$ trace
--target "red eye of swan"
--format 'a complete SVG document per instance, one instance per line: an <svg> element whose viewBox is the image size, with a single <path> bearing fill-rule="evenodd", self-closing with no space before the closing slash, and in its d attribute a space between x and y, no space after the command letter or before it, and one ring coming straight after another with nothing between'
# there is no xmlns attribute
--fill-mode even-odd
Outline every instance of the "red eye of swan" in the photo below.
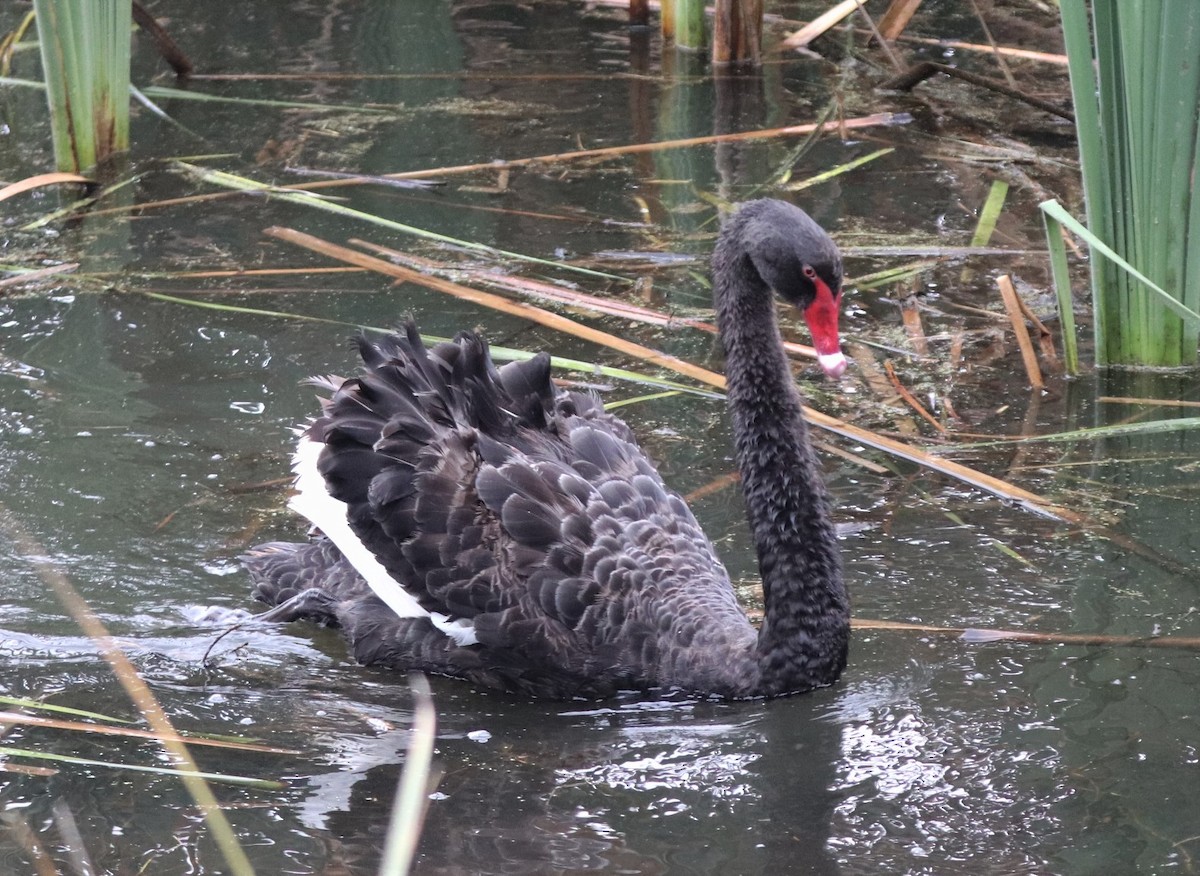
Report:
<svg viewBox="0 0 1200 876"><path fill-rule="evenodd" d="M815 280L817 277L817 273L814 268L810 265L803 265L803 272L804 276L810 280Z"/></svg>

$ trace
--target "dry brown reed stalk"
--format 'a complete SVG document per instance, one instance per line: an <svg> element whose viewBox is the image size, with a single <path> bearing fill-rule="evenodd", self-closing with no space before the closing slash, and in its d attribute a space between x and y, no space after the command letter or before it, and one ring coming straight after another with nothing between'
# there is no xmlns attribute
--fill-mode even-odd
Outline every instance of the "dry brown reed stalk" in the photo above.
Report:
<svg viewBox="0 0 1200 876"><path fill-rule="evenodd" d="M928 356L929 351L928 340L923 328L921 317L914 295L907 295L899 301L902 320L905 331L915 352L922 357Z"/></svg>
<svg viewBox="0 0 1200 876"><path fill-rule="evenodd" d="M555 164L588 159L607 158L721 143L740 142L810 134L817 131L834 132L844 129L857 129L898 124L903 117L897 113L883 112L836 122L805 124L727 134L722 134L581 150L530 157L394 173L382 175L391 179L416 179L469 173L542 164ZM345 179L331 180L280 187L307 190L359 183L352 177Z"/></svg>
<svg viewBox="0 0 1200 876"><path fill-rule="evenodd" d="M806 47L814 40L857 11L866 0L841 0L841 1L783 40L779 45L780 50L793 50Z"/></svg>
<svg viewBox="0 0 1200 876"><path fill-rule="evenodd" d="M947 430L913 395L900 381L894 370L892 364L889 360L885 360L884 365L887 375L894 389L907 404L938 431L945 434Z"/></svg>
<svg viewBox="0 0 1200 876"><path fill-rule="evenodd" d="M885 40L894 41L901 35L915 14L921 4L922 0L893 0L879 21L878 28Z"/></svg>
<svg viewBox="0 0 1200 876"><path fill-rule="evenodd" d="M898 71L904 70L904 64L889 40L885 39L876 23L864 6L860 5L857 11L860 16L866 21L868 28L872 34L875 44L880 47L887 56L894 69Z"/></svg>
<svg viewBox="0 0 1200 876"><path fill-rule="evenodd" d="M188 196L183 196L142 203L128 204L116 207L111 207L87 210L87 216L92 217L138 213L145 210L187 205L223 199L239 195L247 195L242 191L228 190Z"/></svg>
<svg viewBox="0 0 1200 876"><path fill-rule="evenodd" d="M1040 320L1021 296L1017 295L1017 302L1024 316L1034 327L1038 335L1039 346L1043 356L1052 368L1059 369L1060 363L1054 345L1052 333Z"/></svg>
<svg viewBox="0 0 1200 876"><path fill-rule="evenodd" d="M610 157L717 143L763 139L809 134L816 130L835 131L901 123L902 116L892 113L878 113L873 115L820 125L810 124L718 135L553 154L549 155L404 172L382 175L390 179L416 179L463 174L481 171L493 171L542 163L558 163L575 160ZM87 211L89 216L113 215L204 202L248 194L240 189L166 199L156 201ZM310 191L340 186L370 185L374 180L367 177L347 177L337 179L277 186L282 190ZM253 196L263 196L256 192Z"/></svg>
<svg viewBox="0 0 1200 876"><path fill-rule="evenodd" d="M664 314L617 299L597 297L543 282L520 277L491 268L475 268L438 262L359 239L349 239L349 243L369 250L418 271L455 275L477 282L521 294L611 316L663 327L687 327L717 335L717 326L702 320ZM815 349L810 346L784 340L784 350L794 357L818 358Z"/></svg>
<svg viewBox="0 0 1200 876"><path fill-rule="evenodd" d="M288 228L272 227L263 231L267 235L403 281L412 282L488 308L524 318L543 326L608 347L635 358L646 361L699 381L711 383L712 372L649 348L580 324L562 316L522 302L515 302L494 294L470 288L444 279L423 274L408 268Z"/></svg>
<svg viewBox="0 0 1200 876"><path fill-rule="evenodd" d="M850 343L847 348L856 365L859 373L867 387L881 404L898 409L902 408L903 401L878 363L874 352L864 344ZM905 437L917 437L920 433L913 418L897 414L892 421L892 427L895 432Z"/></svg>
<svg viewBox="0 0 1200 876"><path fill-rule="evenodd" d="M699 321L675 318L615 299L598 297L544 282L524 278L489 268L482 269L443 263L413 255L362 239L352 238L348 243L382 256L393 262L426 274L453 275L477 282L558 304L663 327L674 325L689 325L698 327Z"/></svg>
<svg viewBox="0 0 1200 876"><path fill-rule="evenodd" d="M949 362L950 368L953 373L957 373L962 365L963 350L966 336L966 332L962 330L958 330L954 334L951 342L949 354Z"/></svg>
<svg viewBox="0 0 1200 876"><path fill-rule="evenodd" d="M11 184L0 189L0 202L17 195L41 187L67 183L91 185L93 181L79 174L63 172L51 172L30 177Z"/></svg>
<svg viewBox="0 0 1200 876"><path fill-rule="evenodd" d="M970 0L971 7L980 25L985 37L1002 72L1009 87L1016 89L1018 85L1003 55L999 51L985 17L980 10L976 0Z"/></svg>
<svg viewBox="0 0 1200 876"><path fill-rule="evenodd" d="M66 577L47 559L50 555L4 506L0 504L0 530L6 534L18 552L36 571L74 621L93 642L114 673L126 693L150 726L176 768L181 770L179 777L198 806L231 872L240 876L253 876L253 870L218 802L207 782L197 774L199 770L187 747L150 689L100 620Z"/></svg>
<svg viewBox="0 0 1200 876"><path fill-rule="evenodd" d="M234 279L242 277L265 276L312 275L333 274L363 273L365 269L354 267L301 267L293 268L231 269L227 270L185 271L164 275L156 274L156 276L167 276L171 279ZM98 277L115 274L119 272L89 274Z"/></svg>
<svg viewBox="0 0 1200 876"><path fill-rule="evenodd" d="M246 742L177 735L173 737L165 737L157 733L139 729L119 727L12 712L0 711L0 725L15 725L34 726L78 732L84 732L133 738L162 740L168 738L193 745L276 754L299 755L299 751L283 749Z"/></svg>
<svg viewBox="0 0 1200 876"><path fill-rule="evenodd" d="M1113 646L1159 648L1200 649L1200 637L1144 636L1039 632L981 628L955 628L855 618L850 622L853 629L887 630L955 636L971 643L984 643L996 641L1016 641L1040 644L1057 644L1087 646Z"/></svg>
<svg viewBox="0 0 1200 876"><path fill-rule="evenodd" d="M711 13L712 23L712 45L711 60L713 65L718 67L730 64L760 66L762 60L763 0L715 0Z"/></svg>
<svg viewBox="0 0 1200 876"><path fill-rule="evenodd" d="M1085 516L1069 509L1055 505L1044 498L1014 485L966 466L931 455L893 439L850 424L806 406L804 410L806 419L814 425L853 441L874 448L961 481L998 497L1010 500L1033 512L1078 524L1088 523ZM720 387L724 386L723 378Z"/></svg>
<svg viewBox="0 0 1200 876"><path fill-rule="evenodd" d="M59 770L52 768L6 762L0 762L0 772L4 772L29 776L44 777L54 776L58 774Z"/></svg>
<svg viewBox="0 0 1200 876"><path fill-rule="evenodd" d="M48 277L77 270L79 263L65 263L44 268L28 271L0 280L0 289L36 282Z"/></svg>
<svg viewBox="0 0 1200 876"><path fill-rule="evenodd" d="M840 458L854 465L878 475L892 475L891 470L865 459L826 441L814 439L813 443L823 452ZM683 496L686 502L692 503L725 490L740 481L740 475L736 470L719 476Z"/></svg>
<svg viewBox="0 0 1200 876"><path fill-rule="evenodd" d="M23 849L33 863L35 876L62 876L51 857L38 838L37 834L31 829L25 819L18 812L10 811L0 817L14 841Z"/></svg>
<svg viewBox="0 0 1200 876"><path fill-rule="evenodd" d="M939 73L947 75L995 92L1071 122L1075 121L1074 113L1050 101L1043 100L1014 87L948 65L925 61L916 64L900 75L883 83L879 87L886 90L910 91L923 81Z"/></svg>
<svg viewBox="0 0 1200 876"><path fill-rule="evenodd" d="M704 485L690 492L684 496L686 502L691 503L724 490L740 481L740 474L735 471L721 475Z"/></svg>
<svg viewBox="0 0 1200 876"><path fill-rule="evenodd" d="M194 65L166 30L138 0L132 0L132 19L153 41L160 55L173 69L177 77L184 79L188 78L194 69Z"/></svg>
<svg viewBox="0 0 1200 876"><path fill-rule="evenodd" d="M602 345L686 376L721 390L725 388L725 377L711 371L534 307L423 274L289 228L273 227L263 231L269 236L399 279L416 283L480 305L523 317L540 324ZM972 485L981 490L1015 502L1031 511L1068 521L1082 523L1086 518L1072 511L1055 505L1042 497L964 465L936 457L887 437L850 424L806 406L805 417L813 425Z"/></svg>
<svg viewBox="0 0 1200 876"><path fill-rule="evenodd" d="M493 82L552 81L608 81L624 79L634 79L660 82L660 77L628 71L617 71L605 73L538 73L534 74L461 72L427 73L361 73L312 71L301 73L212 73L194 74L188 77L192 81L349 81L474 81L488 83Z"/></svg>
<svg viewBox="0 0 1200 876"><path fill-rule="evenodd" d="M870 460L846 450L826 440L813 437L812 442L820 451L840 458L851 464L864 469L876 475L888 476L893 475L893 471Z"/></svg>
<svg viewBox="0 0 1200 876"><path fill-rule="evenodd" d="M1129 397L1116 397L1102 396L1096 400L1101 403L1109 403L1135 405L1168 406L1181 407L1200 407L1200 401L1192 401L1173 399L1160 399Z"/></svg>
<svg viewBox="0 0 1200 876"><path fill-rule="evenodd" d="M477 203L457 202L450 199L447 194L437 197L429 197L414 193L414 190L406 190L402 196L406 204L431 204L443 209L450 208L471 212L491 213L507 217L529 218L538 220L586 225L599 224L602 220L589 215L573 215L493 206ZM647 223L625 222L624 225L640 227ZM464 185L459 190L467 190Z"/></svg>
<svg viewBox="0 0 1200 876"><path fill-rule="evenodd" d="M960 41L911 36L900 36L900 41L937 46L944 48L981 53L998 53L1010 58L1036 61L1061 66L1067 66L1067 58L1065 54L1044 52L1012 47L996 46L977 44Z"/></svg>
<svg viewBox="0 0 1200 876"><path fill-rule="evenodd" d="M649 0L651 8L660 10L660 31L664 43L674 42L676 30L676 0ZM630 0L617 0L613 2L609 1L609 5L627 6ZM664 55L664 62L671 55Z"/></svg>
<svg viewBox="0 0 1200 876"><path fill-rule="evenodd" d="M1008 57L1066 66L1068 61L1064 54L1044 52L1012 47L1001 46L997 48L984 44L978 44L961 41L902 34L895 38L897 42L904 42L979 53L991 54L997 51L1004 54ZM784 18L778 15L767 14L763 21L789 28L799 28L805 26L806 22ZM629 0L589 0L593 6L624 7L628 5ZM870 31L855 27L855 32L868 37L873 35ZM650 6L652 10L661 8L660 0L650 0Z"/></svg>
<svg viewBox="0 0 1200 876"><path fill-rule="evenodd" d="M1044 389L1044 383L1036 354L1025 323L1025 317L1019 302L1018 296L1008 275L1001 275L996 280L1019 347L1026 372L1032 387L1036 389Z"/></svg>

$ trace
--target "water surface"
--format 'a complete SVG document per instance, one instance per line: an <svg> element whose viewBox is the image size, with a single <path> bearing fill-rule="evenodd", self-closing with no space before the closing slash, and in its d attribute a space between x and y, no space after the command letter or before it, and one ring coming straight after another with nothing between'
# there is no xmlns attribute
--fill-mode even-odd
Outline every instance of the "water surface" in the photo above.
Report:
<svg viewBox="0 0 1200 876"><path fill-rule="evenodd" d="M352 369L349 325L388 326L410 311L432 335L482 325L495 343L625 366L636 364L521 321L368 274L178 277L180 271L330 264L263 236L264 227L283 224L339 242L357 236L447 262L461 257L428 242L275 200L241 197L17 230L59 203L46 194L9 206L1 239L15 262L79 260L84 276L0 299L0 502L117 636L180 728L252 736L300 755L195 752L203 769L286 781L286 790L218 789L259 873L374 872L406 744L412 700L404 677L354 665L335 631L247 625L206 652L218 634L257 610L235 556L253 543L303 536L282 491L292 427L315 409L305 377ZM858 631L846 677L834 688L779 702L730 704L632 697L604 703L534 703L435 678L438 769L417 870L423 873L1194 873L1200 848L1200 749L1195 651L1003 642L970 645L940 633ZM703 265L716 225L707 196L750 198L782 167L799 179L889 145L897 151L837 180L792 195L850 248L882 243L965 246L992 178L1035 178L1013 188L995 243L1024 253L1042 246L1034 206L1045 190L1077 198L1068 129L1048 118L1015 118L993 95L878 96L856 63L797 58L769 65L762 77L721 89L676 59L635 53L618 13L570 4L422 3L242 4L203 17L188 3L157 5L204 72L404 73L414 78L195 81L194 90L238 97L387 107L380 115L160 99L184 130L138 115L130 186L109 207L213 191L152 159L232 152L211 164L264 181L299 182L295 167L384 173L809 121L832 100L852 116L883 108L914 112L913 124L818 142L795 162L795 141L695 150L455 177L433 192L366 187L327 190L352 206L433 231L549 259L578 259L643 285L574 277L582 290L690 315L708 308ZM1127 635L1197 636L1195 437L1181 433L973 451L960 457L1112 526L1100 534L1042 517L841 441L831 442L883 470L823 452L857 616L928 625ZM888 357L927 404L949 396L966 433L1048 432L1179 413L1098 402L1103 395L1200 400L1196 375L1086 377L1031 396L1003 323L964 308L995 308L994 275L1011 272L1036 303L1046 283L1042 256L1021 254L940 263L904 285L848 292L844 334ZM67 861L55 804L72 812L96 872L226 873L179 784L155 775L49 762L55 776L0 773L0 807L30 825L52 857ZM0 540L0 693L136 717L96 648L58 606L22 549ZM688 493L730 472L729 432L720 400L687 394L622 409L672 485ZM49 167L37 92L0 90L0 176L14 180ZM14 728L4 744L119 763L164 763L153 745L46 729ZM858 368L840 387L821 383L811 365L800 372L817 406L873 428L896 429L906 410L881 408ZM694 503L736 580L752 586L757 571L733 487ZM702 364L715 365L708 335L578 317ZM999 131L1042 156L1039 167L974 163L954 150ZM931 345L927 358L915 360L895 300L916 293ZM955 4L931 4L925 29L981 41ZM170 304L145 291L324 319L337 324ZM30 855L12 831L0 833L0 872L28 872ZM673 268L591 257L606 252L694 256ZM135 51L139 81L168 80L142 40ZM907 259L857 255L847 261L856 277ZM1061 87L1061 73L1018 67L1018 75ZM614 401L648 391L600 380ZM795 4L781 13L807 19L815 4ZM531 276L569 277L545 268L513 268Z"/></svg>

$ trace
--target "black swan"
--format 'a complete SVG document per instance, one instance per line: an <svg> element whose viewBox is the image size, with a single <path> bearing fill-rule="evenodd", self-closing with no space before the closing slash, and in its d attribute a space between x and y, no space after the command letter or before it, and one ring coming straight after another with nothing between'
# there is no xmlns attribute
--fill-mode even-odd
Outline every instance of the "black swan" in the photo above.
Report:
<svg viewBox="0 0 1200 876"><path fill-rule="evenodd" d="M426 350L414 325L380 340L357 339L364 366L358 378L314 381L331 393L320 416L302 433L294 463L297 491L290 504L321 531L309 544L266 543L244 557L259 599L276 607L260 617L270 620L306 619L340 626L359 662L461 677L479 685L549 698L604 697L621 690L673 689L722 698L769 697L801 692L834 683L846 664L850 613L833 524L802 416L802 405L779 337L772 289L805 313L825 372L836 378L845 367L836 332L842 273L839 251L826 233L803 211L782 201L763 200L746 203L722 228L713 257L714 296L742 485L761 570L766 613L759 632L749 623L712 545L683 500L665 485L627 427L590 394L555 390L546 354L496 370L484 341L470 332Z"/></svg>

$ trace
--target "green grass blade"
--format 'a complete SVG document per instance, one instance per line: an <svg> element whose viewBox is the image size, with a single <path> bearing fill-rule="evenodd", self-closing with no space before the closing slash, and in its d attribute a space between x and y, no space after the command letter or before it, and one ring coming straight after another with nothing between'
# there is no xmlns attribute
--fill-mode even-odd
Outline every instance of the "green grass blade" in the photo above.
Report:
<svg viewBox="0 0 1200 876"><path fill-rule="evenodd" d="M182 162L175 164L193 176L215 186L242 191L263 193L277 199L363 221L403 233L448 244L469 250L488 253L492 256L518 260L562 271L568 271L607 280L628 283L628 279L615 275L495 248L475 242L462 240L400 223L338 204L312 193L269 185L222 171L200 167Z"/></svg>
<svg viewBox="0 0 1200 876"><path fill-rule="evenodd" d="M1180 318L1200 330L1200 314L1184 305L1135 268L1104 242L1071 216L1057 201L1049 200L1038 205L1040 209L1087 242L1094 251L1099 252L1154 293L1166 307L1175 312Z"/></svg>
<svg viewBox="0 0 1200 876"><path fill-rule="evenodd" d="M116 192L141 182L141 175L136 175L126 178L91 194L70 203L20 227L20 231L31 231L65 219L72 214L80 212Z"/></svg>
<svg viewBox="0 0 1200 876"><path fill-rule="evenodd" d="M1002 180L994 180L987 198L983 207L973 236L970 243L971 247L983 247L989 244L1005 202L1009 188L1008 183Z"/></svg>
<svg viewBox="0 0 1200 876"><path fill-rule="evenodd" d="M167 777L182 777L199 778L204 780L271 790L281 790L287 787L285 783L273 780L265 780L226 774L182 770L172 767L160 767L145 765L116 763L3 745L0 749L0 757L20 757L66 763L75 765L94 766L122 770L157 774Z"/></svg>
<svg viewBox="0 0 1200 876"><path fill-rule="evenodd" d="M605 410L610 412L620 408L660 399L680 395L679 391L671 390L634 397L611 402L606 402L604 406Z"/></svg>
<svg viewBox="0 0 1200 876"><path fill-rule="evenodd" d="M938 448L938 452L953 452L1019 444L1046 442L1055 443L1078 441L1089 441L1120 436L1159 434L1200 429L1200 417L1190 417L1135 423L1125 423L1109 426L1091 427L1083 428L1068 432L1039 435L1015 436L1004 439L964 443Z"/></svg>
<svg viewBox="0 0 1200 876"><path fill-rule="evenodd" d="M7 696L0 696L0 704L15 706L32 710L37 710L88 718L107 723L135 724L132 720L119 718L89 711L32 700Z"/></svg>
<svg viewBox="0 0 1200 876"><path fill-rule="evenodd" d="M330 104L326 103L269 99L243 98L219 95L160 86L147 86L140 90L145 96L154 98L245 105L249 106L300 109L312 111L337 111L373 114L387 114L392 111L383 108L354 105Z"/></svg>
<svg viewBox="0 0 1200 876"><path fill-rule="evenodd" d="M933 260L924 260L852 277L847 279L847 284L861 290L869 290L885 285L913 278L937 265L939 261Z"/></svg>
<svg viewBox="0 0 1200 876"><path fill-rule="evenodd" d="M1079 375L1078 349L1074 317L1074 301L1071 289L1068 263L1065 244L1060 223L1047 212L1042 211L1044 225L1050 257L1050 262L1058 309L1066 372L1072 376Z"/></svg>
<svg viewBox="0 0 1200 876"><path fill-rule="evenodd" d="M14 77L0 76L0 85L5 85L44 90L46 90L46 83Z"/></svg>
<svg viewBox="0 0 1200 876"><path fill-rule="evenodd" d="M1072 93L1088 223L1101 235L1109 239L1114 237L1110 174L1110 166L1100 121L1100 113L1097 98L1098 86L1087 0L1060 0L1060 9ZM1106 289L1111 266L1100 260L1092 260L1090 267L1094 316L1095 351L1098 363L1108 362L1107 329L1112 308L1106 305L1102 290Z"/></svg>
<svg viewBox="0 0 1200 876"><path fill-rule="evenodd" d="M798 191L821 183L855 169L895 151L894 146L881 149L800 181L786 185L784 189L788 191Z"/></svg>

